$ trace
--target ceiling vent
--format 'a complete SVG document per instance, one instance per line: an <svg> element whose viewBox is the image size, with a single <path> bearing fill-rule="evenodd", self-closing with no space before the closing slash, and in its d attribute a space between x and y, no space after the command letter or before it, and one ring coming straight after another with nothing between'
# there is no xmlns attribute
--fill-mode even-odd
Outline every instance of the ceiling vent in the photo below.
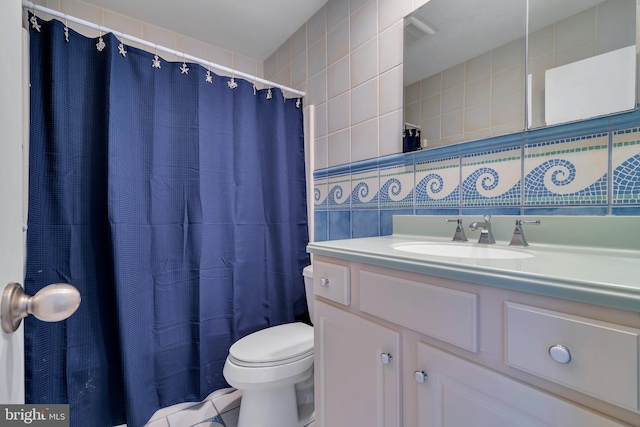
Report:
<svg viewBox="0 0 640 427"><path fill-rule="evenodd" d="M405 19L405 44L408 46L427 38L432 35L436 32L431 26L426 23L416 15L411 15Z"/></svg>

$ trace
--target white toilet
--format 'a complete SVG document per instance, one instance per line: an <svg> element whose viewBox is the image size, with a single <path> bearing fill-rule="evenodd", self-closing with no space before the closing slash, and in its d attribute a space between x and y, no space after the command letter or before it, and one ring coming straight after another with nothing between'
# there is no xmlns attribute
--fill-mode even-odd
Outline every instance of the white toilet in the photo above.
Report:
<svg viewBox="0 0 640 427"><path fill-rule="evenodd" d="M313 327L303 323L292 323L267 328L244 337L232 345L224 366L223 374L228 383L242 392L238 427L300 427L305 426L314 420L313 381L314 343ZM306 266L303 271L306 296L311 319L313 319L313 291L312 266Z"/></svg>

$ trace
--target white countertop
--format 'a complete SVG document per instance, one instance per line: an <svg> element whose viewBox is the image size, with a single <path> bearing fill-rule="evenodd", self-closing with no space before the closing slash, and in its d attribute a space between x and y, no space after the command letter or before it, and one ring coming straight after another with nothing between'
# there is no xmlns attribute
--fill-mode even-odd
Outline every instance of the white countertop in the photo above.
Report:
<svg viewBox="0 0 640 427"><path fill-rule="evenodd" d="M451 242L451 237L399 234L389 236L315 242L310 243L307 249L310 253L458 280L561 298L640 312L640 250L534 243L525 248L508 247L508 240L498 240L490 247L498 249L505 249L527 253L534 257L519 259L493 259L449 257L406 252L393 248L398 244L416 242L446 243L475 246L478 234L472 235L466 232L470 242ZM454 230L447 226L446 230Z"/></svg>

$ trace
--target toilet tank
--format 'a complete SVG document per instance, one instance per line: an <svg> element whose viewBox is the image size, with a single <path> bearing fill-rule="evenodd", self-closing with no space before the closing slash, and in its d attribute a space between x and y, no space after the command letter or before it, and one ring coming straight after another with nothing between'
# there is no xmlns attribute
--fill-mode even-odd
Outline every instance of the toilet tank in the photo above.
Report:
<svg viewBox="0 0 640 427"><path fill-rule="evenodd" d="M313 315L314 311L313 306L314 302L313 293L313 266L309 265L303 269L303 273L305 288L306 297L309 313L310 319L313 324Z"/></svg>

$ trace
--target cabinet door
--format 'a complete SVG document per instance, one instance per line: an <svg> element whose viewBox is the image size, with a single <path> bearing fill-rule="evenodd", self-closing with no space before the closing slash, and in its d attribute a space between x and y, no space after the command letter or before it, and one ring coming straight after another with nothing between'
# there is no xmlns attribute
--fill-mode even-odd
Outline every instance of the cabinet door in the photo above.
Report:
<svg viewBox="0 0 640 427"><path fill-rule="evenodd" d="M570 426L591 427L624 426L599 415L515 381L505 376L421 343L417 343L418 365L418 372L424 371L428 376L422 384L416 383L419 427L458 427L463 426L486 427L511 427Z"/></svg>
<svg viewBox="0 0 640 427"><path fill-rule="evenodd" d="M400 337L399 333L352 314L316 300L314 320L315 345L316 393L316 421L319 427L388 427L401 426L400 415L401 411L400 396Z"/></svg>

